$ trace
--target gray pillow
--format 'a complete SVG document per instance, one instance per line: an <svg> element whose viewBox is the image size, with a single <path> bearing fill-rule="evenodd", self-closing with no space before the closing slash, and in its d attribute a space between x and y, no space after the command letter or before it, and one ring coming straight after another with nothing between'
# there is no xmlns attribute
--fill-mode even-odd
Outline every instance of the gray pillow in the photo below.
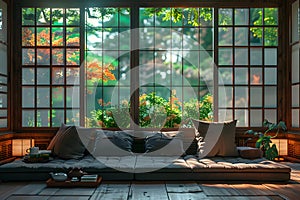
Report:
<svg viewBox="0 0 300 200"><path fill-rule="evenodd" d="M133 142L133 136L123 131L116 131L98 130L97 133L97 138L95 143L95 147L93 152L92 155L96 157L99 156L122 156L131 155L132 146Z"/></svg>
<svg viewBox="0 0 300 200"><path fill-rule="evenodd" d="M78 159L84 157L85 147L80 138L78 134L75 126L67 126L63 124L60 130L64 130L58 132L55 139L55 143L52 151L53 155L59 157L63 159Z"/></svg>
<svg viewBox="0 0 300 200"><path fill-rule="evenodd" d="M178 135L174 135L173 137L167 137L169 136L162 133L156 133L155 135L149 136L145 138L145 153L156 156L180 156L184 154L183 143L181 139L179 139Z"/></svg>
<svg viewBox="0 0 300 200"><path fill-rule="evenodd" d="M238 153L235 142L236 128L236 124L237 120L230 121L226 122L210 122L198 120L192 120L193 123L196 130L196 135L199 139L198 144L199 157L203 157L205 156L209 157L218 156L238 156Z"/></svg>
<svg viewBox="0 0 300 200"><path fill-rule="evenodd" d="M49 150L53 151L53 149L58 137L69 127L63 124L61 124L61 126L55 135L52 139L50 143L47 148L47 150Z"/></svg>

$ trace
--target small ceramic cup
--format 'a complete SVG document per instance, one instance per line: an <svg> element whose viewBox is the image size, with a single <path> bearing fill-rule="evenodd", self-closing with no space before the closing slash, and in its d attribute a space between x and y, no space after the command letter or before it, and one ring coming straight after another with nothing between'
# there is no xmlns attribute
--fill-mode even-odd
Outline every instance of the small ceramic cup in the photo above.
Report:
<svg viewBox="0 0 300 200"><path fill-rule="evenodd" d="M28 149L27 148L26 152L32 155L33 154L38 154L39 152L39 147L32 147Z"/></svg>

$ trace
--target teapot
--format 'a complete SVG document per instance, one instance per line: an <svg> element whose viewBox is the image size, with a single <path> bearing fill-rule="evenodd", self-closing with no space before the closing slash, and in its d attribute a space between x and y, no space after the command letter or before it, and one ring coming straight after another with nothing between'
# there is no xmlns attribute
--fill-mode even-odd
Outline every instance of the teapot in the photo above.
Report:
<svg viewBox="0 0 300 200"><path fill-rule="evenodd" d="M67 180L68 177L66 173L55 173L51 172L48 174L50 174L53 179L53 180L58 181L63 181Z"/></svg>
<svg viewBox="0 0 300 200"><path fill-rule="evenodd" d="M71 178L75 177L80 178L84 175L87 174L87 173L83 171L79 168L74 168L70 170L68 174L68 177Z"/></svg>

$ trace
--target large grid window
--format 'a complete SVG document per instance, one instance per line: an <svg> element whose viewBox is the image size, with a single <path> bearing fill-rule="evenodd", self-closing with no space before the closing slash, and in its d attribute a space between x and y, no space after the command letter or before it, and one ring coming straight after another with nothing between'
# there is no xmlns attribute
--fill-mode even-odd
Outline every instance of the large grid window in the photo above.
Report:
<svg viewBox="0 0 300 200"><path fill-rule="evenodd" d="M3 129L8 128L8 70L7 72L8 66L8 58L7 54L8 50L7 29L7 5L4 1L0 0L0 129Z"/></svg>
<svg viewBox="0 0 300 200"><path fill-rule="evenodd" d="M300 101L299 103L300 83L299 57L300 53L299 38L300 19L299 21L299 1L297 0L292 5L292 25L291 29L292 34L291 41L292 58L291 79L292 86L291 87L291 94L292 92L291 99L291 114L292 120L291 126L294 128L300 128Z"/></svg>
<svg viewBox="0 0 300 200"><path fill-rule="evenodd" d="M21 26L22 38L21 50L22 88L22 127L58 127L62 123L73 124L91 127L115 127L130 128L135 123L142 127L159 127L172 128L180 125L189 126L189 118L196 118L208 121L238 119L238 127L260 127L264 118L277 122L277 98L278 42L278 8L241 8L197 7L180 8L174 7L129 7L41 8L22 8Z"/></svg>
<svg viewBox="0 0 300 200"><path fill-rule="evenodd" d="M219 87L219 118L232 119L238 119L237 126L246 127L261 127L264 119L274 122L277 122L277 80L278 24L278 8L228 8L224 9L222 8L218 10L218 62L219 76L218 81Z"/></svg>
<svg viewBox="0 0 300 200"><path fill-rule="evenodd" d="M22 127L56 127L61 125L61 123L73 124L79 121L79 81L75 81L79 78L81 61L80 58L80 10L75 8L23 8L22 11L22 102Z"/></svg>

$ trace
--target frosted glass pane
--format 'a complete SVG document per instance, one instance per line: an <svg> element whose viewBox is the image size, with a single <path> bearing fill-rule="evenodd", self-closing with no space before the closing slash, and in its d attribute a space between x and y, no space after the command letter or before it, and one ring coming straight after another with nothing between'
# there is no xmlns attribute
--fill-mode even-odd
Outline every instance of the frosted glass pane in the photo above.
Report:
<svg viewBox="0 0 300 200"><path fill-rule="evenodd" d="M218 99L219 107L232 107L233 103L232 105L233 99L233 88L231 87L219 87L219 97Z"/></svg>
<svg viewBox="0 0 300 200"><path fill-rule="evenodd" d="M233 84L232 77L232 68L220 68L218 69L219 71L219 81L218 81L220 85L226 84L224 85L228 84L232 85Z"/></svg>
<svg viewBox="0 0 300 200"><path fill-rule="evenodd" d="M34 110L23 110L22 113L22 126L25 127L34 127L35 125L35 121Z"/></svg>
<svg viewBox="0 0 300 200"><path fill-rule="evenodd" d="M261 85L262 83L262 68L251 68L250 71L250 80L251 78L250 83L253 85Z"/></svg>
<svg viewBox="0 0 300 200"><path fill-rule="evenodd" d="M50 125L50 110L37 110L37 127L49 127Z"/></svg>
<svg viewBox="0 0 300 200"><path fill-rule="evenodd" d="M235 9L235 25L248 25L249 23L249 9Z"/></svg>
<svg viewBox="0 0 300 200"><path fill-rule="evenodd" d="M268 85L276 85L277 83L277 69L275 68L265 68L265 84Z"/></svg>
<svg viewBox="0 0 300 200"><path fill-rule="evenodd" d="M270 108L276 108L277 106L277 87L265 87L265 107Z"/></svg>
<svg viewBox="0 0 300 200"><path fill-rule="evenodd" d="M248 126L248 110L235 110L235 119L239 120L237 122L237 126L239 127L243 127Z"/></svg>
<svg viewBox="0 0 300 200"><path fill-rule="evenodd" d="M268 48L264 50L265 52L264 59L265 57L265 65L277 65L277 49L273 48Z"/></svg>
<svg viewBox="0 0 300 200"><path fill-rule="evenodd" d="M292 107L299 107L299 85L295 85L293 86L292 87Z"/></svg>
<svg viewBox="0 0 300 200"><path fill-rule="evenodd" d="M49 85L50 83L50 68L37 68L37 84L42 85Z"/></svg>
<svg viewBox="0 0 300 200"><path fill-rule="evenodd" d="M78 127L79 123L79 118L80 114L78 109L73 109L71 110L67 110L66 115L67 113L66 120L66 124L71 125L77 125Z"/></svg>
<svg viewBox="0 0 300 200"><path fill-rule="evenodd" d="M46 108L50 107L50 88L48 87L38 87L37 90L37 107L46 107Z"/></svg>
<svg viewBox="0 0 300 200"><path fill-rule="evenodd" d="M236 87L235 90L235 107L248 107L248 88L246 87Z"/></svg>
<svg viewBox="0 0 300 200"><path fill-rule="evenodd" d="M295 45L294 47L293 45L292 52L292 83L296 83L299 82L299 45Z"/></svg>
<svg viewBox="0 0 300 200"><path fill-rule="evenodd" d="M79 105L80 100L79 91L79 87L67 87L67 107L70 108L77 108L81 105Z"/></svg>
<svg viewBox="0 0 300 200"><path fill-rule="evenodd" d="M250 65L262 65L262 48L251 48L250 51Z"/></svg>
<svg viewBox="0 0 300 200"><path fill-rule="evenodd" d="M248 46L248 28L235 28L235 45L238 46Z"/></svg>
<svg viewBox="0 0 300 200"><path fill-rule="evenodd" d="M251 110L250 113L250 126L253 127L261 127L263 122L262 115L262 111L260 110Z"/></svg>
<svg viewBox="0 0 300 200"><path fill-rule="evenodd" d="M253 107L262 107L263 102L262 101L262 87L251 87L250 90L250 106Z"/></svg>
<svg viewBox="0 0 300 200"><path fill-rule="evenodd" d="M22 107L27 108L33 108L34 106L35 99L34 94L35 94L34 92L34 88L32 87L23 87L22 90Z"/></svg>
<svg viewBox="0 0 300 200"><path fill-rule="evenodd" d="M233 113L231 109L219 109L218 113L218 117L220 122L226 121L233 120Z"/></svg>
<svg viewBox="0 0 300 200"><path fill-rule="evenodd" d="M223 46L223 45L227 46L231 46L233 45L232 34L233 36L232 29L233 28L221 27L223 28L219 28L219 43L218 41L219 46Z"/></svg>
<svg viewBox="0 0 300 200"><path fill-rule="evenodd" d="M299 109L293 109L292 112L292 127L299 127Z"/></svg>
<svg viewBox="0 0 300 200"><path fill-rule="evenodd" d="M219 65L232 65L233 63L233 52L232 48L219 48L218 57L218 61Z"/></svg>
<svg viewBox="0 0 300 200"><path fill-rule="evenodd" d="M7 65L8 67L7 60L7 46L4 45L0 43L0 73L7 75Z"/></svg>
<svg viewBox="0 0 300 200"><path fill-rule="evenodd" d="M236 48L235 51L235 65L248 65L248 49L246 48Z"/></svg>
<svg viewBox="0 0 300 200"><path fill-rule="evenodd" d="M8 98L7 100L7 94L0 94L0 108L7 108L7 102Z"/></svg>
<svg viewBox="0 0 300 200"><path fill-rule="evenodd" d="M235 68L235 84L248 84L248 68Z"/></svg>
<svg viewBox="0 0 300 200"><path fill-rule="evenodd" d="M22 71L22 84L31 85L33 85L35 82L35 69L33 68L23 68Z"/></svg>
<svg viewBox="0 0 300 200"><path fill-rule="evenodd" d="M60 127L62 122L63 124L64 122L64 118L65 118L64 114L64 110L60 110L56 109L54 110L52 110L52 126L55 127Z"/></svg>
<svg viewBox="0 0 300 200"><path fill-rule="evenodd" d="M292 4L292 43L293 43L299 40L298 25L299 21L298 23L299 18L298 20L298 15L299 1L297 1Z"/></svg>
<svg viewBox="0 0 300 200"><path fill-rule="evenodd" d="M264 119L268 119L267 120L274 123L277 122L277 110L273 109L266 109L264 110L265 114Z"/></svg>
<svg viewBox="0 0 300 200"><path fill-rule="evenodd" d="M4 41L6 44L7 40L7 20L8 22L7 17L7 6L6 2L2 1L0 1L1 18L0 23L0 40Z"/></svg>

